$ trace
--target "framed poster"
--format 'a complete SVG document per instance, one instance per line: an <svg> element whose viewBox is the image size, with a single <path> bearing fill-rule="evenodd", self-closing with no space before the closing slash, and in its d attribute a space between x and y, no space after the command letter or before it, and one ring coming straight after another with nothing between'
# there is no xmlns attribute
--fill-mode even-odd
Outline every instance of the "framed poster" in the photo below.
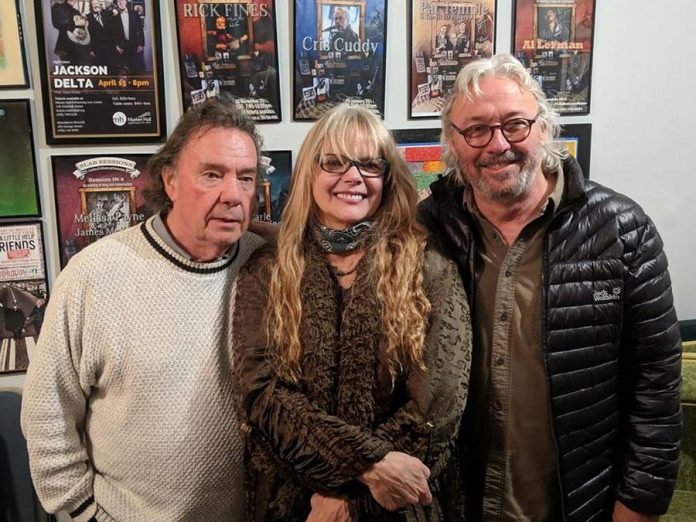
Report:
<svg viewBox="0 0 696 522"><path fill-rule="evenodd" d="M419 201L428 197L431 192L429 187L431 183L435 181L440 174L444 174L446 170L446 165L442 158L444 149L440 141L441 128L428 128L426 129L411 129L393 130L392 133L399 149L415 179L419 196Z"/></svg>
<svg viewBox="0 0 696 522"><path fill-rule="evenodd" d="M131 154L120 156L55 156L51 158L54 182L55 204L58 225L61 269L65 266L71 257L90 244L107 235L140 223L152 214L146 210L142 192L147 182L146 166L150 156L146 154Z"/></svg>
<svg viewBox="0 0 696 522"><path fill-rule="evenodd" d="M0 89L6 89L25 88L29 86L25 55L24 50L22 29L19 8L19 0L6 0L0 3Z"/></svg>
<svg viewBox="0 0 696 522"><path fill-rule="evenodd" d="M15 217L34 217L40 215L40 208L32 128L29 104L29 100L0 100L0 218Z"/></svg>
<svg viewBox="0 0 696 522"><path fill-rule="evenodd" d="M43 239L40 222L17 222L6 224L0 224L0 373L6 372L25 371L33 354L43 319L48 293Z"/></svg>
<svg viewBox="0 0 696 522"><path fill-rule="evenodd" d="M339 103L363 106L383 117L384 111L384 95L387 0L295 0L294 25L294 107L293 112L295 120L314 120Z"/></svg>
<svg viewBox="0 0 696 522"><path fill-rule="evenodd" d="M581 168L585 178L589 180L590 174L591 131L591 124L563 124L560 136L555 141L563 144L567 149L571 156L576 158Z"/></svg>
<svg viewBox="0 0 696 522"><path fill-rule="evenodd" d="M46 128L46 139L49 144L78 143L106 143L160 141L166 133L165 127L161 54L159 46L159 3L154 0L34 0L38 26L39 48Z"/></svg>
<svg viewBox="0 0 696 522"><path fill-rule="evenodd" d="M495 30L496 0L409 0L411 26L410 39L409 118L433 118L438 117L452 88L458 72L461 68L472 60L493 55L495 46Z"/></svg>
<svg viewBox="0 0 696 522"><path fill-rule="evenodd" d="M277 122L281 120L275 4L275 0L219 0L215 2L200 0L175 0L181 83L184 108L204 102L208 98L227 92L245 113L258 122Z"/></svg>
<svg viewBox="0 0 696 522"><path fill-rule="evenodd" d="M265 170L258 196L259 205L256 220L278 224L290 190L290 181L292 170L292 151L266 151L261 157L261 164Z"/></svg>
<svg viewBox="0 0 696 522"><path fill-rule="evenodd" d="M590 94L593 46L595 0L515 0L513 22L513 53L528 69L539 84L554 108L562 115L575 115L588 114L590 110Z"/></svg>

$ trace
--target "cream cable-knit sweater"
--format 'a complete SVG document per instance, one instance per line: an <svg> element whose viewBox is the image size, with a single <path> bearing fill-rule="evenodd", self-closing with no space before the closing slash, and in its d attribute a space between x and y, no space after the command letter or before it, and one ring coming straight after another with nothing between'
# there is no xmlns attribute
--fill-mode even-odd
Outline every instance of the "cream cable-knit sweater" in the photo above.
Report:
<svg viewBox="0 0 696 522"><path fill-rule="evenodd" d="M103 238L74 257L56 280L37 347L37 355L28 369L22 409L22 425L28 444L32 475L40 499L47 511L67 510L79 522L94 517L100 521L244 521L243 446L234 414L230 340L231 316L238 269L263 241L251 233L242 237L237 254L230 259L204 264L192 263L171 250L154 231L150 220L144 224Z"/></svg>

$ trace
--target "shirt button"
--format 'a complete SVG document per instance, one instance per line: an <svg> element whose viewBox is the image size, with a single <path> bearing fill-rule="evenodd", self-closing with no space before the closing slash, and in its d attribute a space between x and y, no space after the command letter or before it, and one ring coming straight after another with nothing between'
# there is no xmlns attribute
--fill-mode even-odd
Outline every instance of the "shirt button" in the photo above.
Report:
<svg viewBox="0 0 696 522"><path fill-rule="evenodd" d="M508 317L507 313L502 313L500 316L500 320L504 322L507 321Z"/></svg>
<svg viewBox="0 0 696 522"><path fill-rule="evenodd" d="M507 277L510 277L512 274L513 273L509 270L505 270L504 274L506 278Z"/></svg>
<svg viewBox="0 0 696 522"><path fill-rule="evenodd" d="M504 358L501 356L497 356L495 360L495 364L498 366L500 366L504 364Z"/></svg>
<svg viewBox="0 0 696 522"><path fill-rule="evenodd" d="M502 408L502 404L500 400L495 400L493 404L494 408L496 411L500 411Z"/></svg>

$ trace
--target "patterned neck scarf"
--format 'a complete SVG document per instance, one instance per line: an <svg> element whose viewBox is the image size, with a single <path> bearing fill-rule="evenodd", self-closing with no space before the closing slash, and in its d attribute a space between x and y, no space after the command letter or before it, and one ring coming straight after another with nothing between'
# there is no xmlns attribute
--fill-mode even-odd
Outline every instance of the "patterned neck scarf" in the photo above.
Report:
<svg viewBox="0 0 696 522"><path fill-rule="evenodd" d="M310 226L313 237L324 252L341 254L355 250L371 240L374 225L373 221L366 221L360 222L348 228L340 230L331 229L322 225L313 219Z"/></svg>

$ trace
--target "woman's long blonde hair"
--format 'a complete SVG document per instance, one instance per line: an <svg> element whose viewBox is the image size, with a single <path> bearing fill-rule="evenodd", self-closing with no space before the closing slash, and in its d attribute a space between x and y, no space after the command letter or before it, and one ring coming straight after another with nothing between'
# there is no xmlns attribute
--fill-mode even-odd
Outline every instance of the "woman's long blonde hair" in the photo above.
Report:
<svg viewBox="0 0 696 522"><path fill-rule="evenodd" d="M310 130L300 149L291 180L291 189L282 217L278 239L277 258L270 280L268 318L269 338L276 352L280 372L287 378L297 380L301 374L300 361L302 349L299 327L302 318L301 283L305 268L304 241L308 225L317 212L311 189L317 172L317 158L323 154L335 154L355 159L357 137L364 139L390 164L390 169L384 180L381 206L373 217L376 238L370 247L376 262L372 268L378 278L377 297L382 306L381 319L388 367L393 377L399 367L410 366L424 367L423 349L430 306L423 289L423 254L426 234L416 220L417 191L412 175L397 149L392 135L379 118L366 109L341 105L321 117Z"/></svg>

